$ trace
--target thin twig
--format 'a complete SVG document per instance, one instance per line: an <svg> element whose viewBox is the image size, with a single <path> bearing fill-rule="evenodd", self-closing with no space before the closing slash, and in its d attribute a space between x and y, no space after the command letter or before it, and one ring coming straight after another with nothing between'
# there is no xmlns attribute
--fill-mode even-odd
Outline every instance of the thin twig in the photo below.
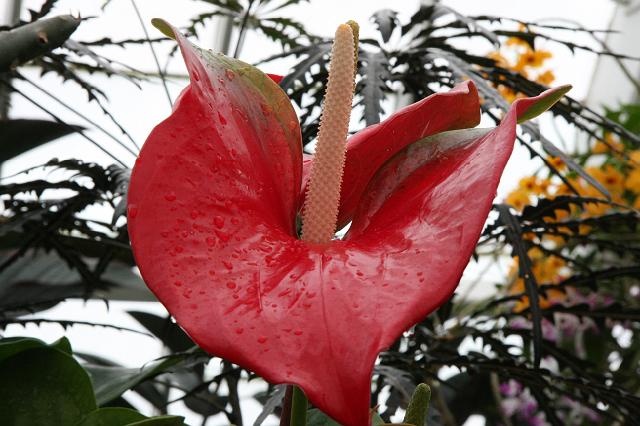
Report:
<svg viewBox="0 0 640 426"><path fill-rule="evenodd" d="M13 91L19 94L29 102L53 118L57 122L70 128L75 132L79 134L122 166L128 168L126 164L116 157L110 152L93 139L85 134L82 130L77 129L65 122L52 112L47 109L13 86L7 83L0 79L0 82L8 87Z"/></svg>
<svg viewBox="0 0 640 426"><path fill-rule="evenodd" d="M293 385L286 385L285 395L283 400L282 409L280 417L280 426L290 426L291 414L291 409L293 394Z"/></svg>
<svg viewBox="0 0 640 426"><path fill-rule="evenodd" d="M619 67L622 72L629 81L634 87L638 96L640 96L640 82L634 78L632 74L623 62L621 57L615 54L609 47L606 41L601 40L596 36L595 32L587 31L590 35L596 42L600 44L603 50L603 53L608 54L616 63ZM566 22L577 26L582 28L581 24L575 20L563 18L555 18L553 19L562 22Z"/></svg>
<svg viewBox="0 0 640 426"><path fill-rule="evenodd" d="M159 74L161 79L162 84L170 106L173 107L173 102L167 86L166 79L163 72L154 48L140 12L135 2L135 0L131 0L131 3L134 9L143 30L146 39L149 46Z"/></svg>
<svg viewBox="0 0 640 426"><path fill-rule="evenodd" d="M38 85L32 81L21 75L20 78L29 84L54 100L59 104L68 110L72 112L89 123L109 137L130 153L135 157L137 157L137 153L97 123L88 117L69 105L64 102L45 89ZM138 150L141 148L132 140L132 141Z"/></svg>
<svg viewBox="0 0 640 426"><path fill-rule="evenodd" d="M243 426L242 414L238 392L239 372L237 377L236 374L227 374L225 378L227 382L228 392L228 398L231 409L234 419L233 423L237 426ZM228 371L233 370L231 363L224 361L223 373L230 372Z"/></svg>
<svg viewBox="0 0 640 426"><path fill-rule="evenodd" d="M444 426L456 426L457 424L455 418L451 412L442 394L439 383L429 379L429 385L432 391L432 399L434 404L441 416L441 421Z"/></svg>
<svg viewBox="0 0 640 426"><path fill-rule="evenodd" d="M492 393L495 401L500 418L504 426L512 426L512 423L510 419L506 414L502 408L502 398L500 394L499 383L499 379L497 373L491 371L490 376Z"/></svg>
<svg viewBox="0 0 640 426"><path fill-rule="evenodd" d="M233 57L238 58L243 42L245 33L246 31L246 27L252 6L253 6L254 0L249 0L249 2L245 13L243 17L239 31L238 37L234 51Z"/></svg>

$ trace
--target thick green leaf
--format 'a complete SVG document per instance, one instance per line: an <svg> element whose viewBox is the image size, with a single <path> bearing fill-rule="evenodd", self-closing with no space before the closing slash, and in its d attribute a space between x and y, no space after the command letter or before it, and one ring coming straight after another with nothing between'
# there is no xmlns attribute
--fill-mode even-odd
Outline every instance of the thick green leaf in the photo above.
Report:
<svg viewBox="0 0 640 426"><path fill-rule="evenodd" d="M13 119L11 120L0 120L0 163L8 160L39 146L76 131L82 127L47 120L31 119Z"/></svg>
<svg viewBox="0 0 640 426"><path fill-rule="evenodd" d="M222 396L209 392L209 390L200 386L203 381L203 370L202 366L196 366L188 371L175 372L171 376L171 380L183 389L194 389L200 387L199 390L184 397L183 402L189 409L204 416L212 416L222 411L227 403L227 397ZM195 346L195 344L179 326L168 318L155 315L147 312L129 311L128 313L134 317L138 322L157 337L173 352L180 352L185 351ZM140 394L140 387L136 387L136 391Z"/></svg>
<svg viewBox="0 0 640 426"><path fill-rule="evenodd" d="M128 426L188 426L184 422L184 418L176 416L159 416L156 417L129 424Z"/></svg>
<svg viewBox="0 0 640 426"><path fill-rule="evenodd" d="M336 422L321 411L317 409L310 409L307 414L307 426L342 426ZM371 422L372 426L380 426L384 425L384 422L380 416L376 413L374 413Z"/></svg>
<svg viewBox="0 0 640 426"><path fill-rule="evenodd" d="M185 426L184 417L166 415L149 418L132 409L119 407L104 407L96 410L90 413L78 423L75 426L169 426Z"/></svg>
<svg viewBox="0 0 640 426"><path fill-rule="evenodd" d="M18 353L29 349L49 346L59 350L70 355L72 351L69 341L64 337L54 342L50 346L41 340L29 337L11 337L9 338L0 339L0 362Z"/></svg>
<svg viewBox="0 0 640 426"><path fill-rule="evenodd" d="M72 349L71 345L69 341L66 337L61 337L60 339L48 345L63 352L69 355L72 355Z"/></svg>
<svg viewBox="0 0 640 426"><path fill-rule="evenodd" d="M47 426L74 425L88 413L96 409L96 403L89 377L80 365L70 356L52 347L38 347L26 350L7 358L0 363L0 417L2 424L18 426Z"/></svg>
<svg viewBox="0 0 640 426"><path fill-rule="evenodd" d="M121 395L126 391L151 378L168 371L173 367L180 364L188 358L188 354L179 356L173 356L160 360L149 363L141 368L129 368L87 364L84 366L91 377L98 405L102 406Z"/></svg>
<svg viewBox="0 0 640 426"><path fill-rule="evenodd" d="M44 342L34 338L22 337L14 337L0 340L0 362L18 353L28 349L44 346Z"/></svg>
<svg viewBox="0 0 640 426"><path fill-rule="evenodd" d="M75 426L125 426L135 422L139 422L148 419L147 417L134 410L126 408L114 407L107 407L103 408L100 408L90 413Z"/></svg>

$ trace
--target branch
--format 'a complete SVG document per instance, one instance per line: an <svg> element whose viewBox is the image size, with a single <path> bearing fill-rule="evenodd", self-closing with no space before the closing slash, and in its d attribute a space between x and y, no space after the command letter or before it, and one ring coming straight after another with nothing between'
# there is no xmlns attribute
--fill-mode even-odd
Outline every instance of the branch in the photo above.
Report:
<svg viewBox="0 0 640 426"><path fill-rule="evenodd" d="M78 27L81 20L70 15L62 15L56 17L37 21L0 34L0 72L5 72L17 66L40 56L62 45Z"/></svg>

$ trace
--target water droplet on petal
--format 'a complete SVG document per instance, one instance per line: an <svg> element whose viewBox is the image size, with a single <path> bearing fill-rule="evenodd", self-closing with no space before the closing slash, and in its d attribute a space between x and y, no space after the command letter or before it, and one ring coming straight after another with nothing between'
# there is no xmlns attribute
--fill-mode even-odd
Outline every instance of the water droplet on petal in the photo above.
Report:
<svg viewBox="0 0 640 426"><path fill-rule="evenodd" d="M228 242L230 238L231 237L227 234L221 231L217 230L215 230L215 233L221 241L226 242Z"/></svg>
<svg viewBox="0 0 640 426"><path fill-rule="evenodd" d="M166 201L172 202L176 200L176 195L173 193L166 193L164 197Z"/></svg>
<svg viewBox="0 0 640 426"><path fill-rule="evenodd" d="M258 343L263 344L267 342L267 338L264 336L260 336L257 340Z"/></svg>
<svg viewBox="0 0 640 426"><path fill-rule="evenodd" d="M236 283L231 281L229 283L228 281L226 285L227 287L227 288L231 289L235 289L236 287Z"/></svg>
<svg viewBox="0 0 640 426"><path fill-rule="evenodd" d="M228 69L225 72L226 77L231 81L235 78L235 74L232 70Z"/></svg>
<svg viewBox="0 0 640 426"><path fill-rule="evenodd" d="M128 206L127 217L131 219L134 219L137 215L138 211L138 207L134 204L132 204Z"/></svg>
<svg viewBox="0 0 640 426"><path fill-rule="evenodd" d="M222 125L226 125L227 124L227 120L224 117L219 111L218 114L218 118L220 122Z"/></svg>
<svg viewBox="0 0 640 426"><path fill-rule="evenodd" d="M225 219L220 216L215 216L214 219L214 225L218 228L220 229L224 227L224 225Z"/></svg>
<svg viewBox="0 0 640 426"><path fill-rule="evenodd" d="M196 81L200 81L200 77L198 73L195 71L193 71L193 77Z"/></svg>
<svg viewBox="0 0 640 426"><path fill-rule="evenodd" d="M242 334L244 330L243 328L236 328L235 331L236 334Z"/></svg>

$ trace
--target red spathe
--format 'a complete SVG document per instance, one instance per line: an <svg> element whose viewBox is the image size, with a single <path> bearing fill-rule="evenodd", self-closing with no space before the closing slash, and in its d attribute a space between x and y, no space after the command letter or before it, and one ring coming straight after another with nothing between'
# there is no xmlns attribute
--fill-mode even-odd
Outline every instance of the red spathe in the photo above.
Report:
<svg viewBox="0 0 640 426"><path fill-rule="evenodd" d="M472 82L463 83L448 93L434 95L395 114L391 118L350 138L340 215L342 223L354 221L345 240L313 246L295 238L295 217L302 200L302 155L299 124L287 97L270 78L240 61L202 52L176 33L192 81L180 97L171 116L157 126L149 136L134 169L129 190L129 230L134 253L145 282L197 344L209 352L254 371L273 383L293 383L302 387L313 404L345 426L362 426L368 424L371 372L378 353L392 344L399 335L450 298L472 253L490 209L501 174L514 145L516 118L539 98L519 101L497 128L471 143L442 152L407 146L425 136L452 129L472 127L480 120L477 93Z"/></svg>

